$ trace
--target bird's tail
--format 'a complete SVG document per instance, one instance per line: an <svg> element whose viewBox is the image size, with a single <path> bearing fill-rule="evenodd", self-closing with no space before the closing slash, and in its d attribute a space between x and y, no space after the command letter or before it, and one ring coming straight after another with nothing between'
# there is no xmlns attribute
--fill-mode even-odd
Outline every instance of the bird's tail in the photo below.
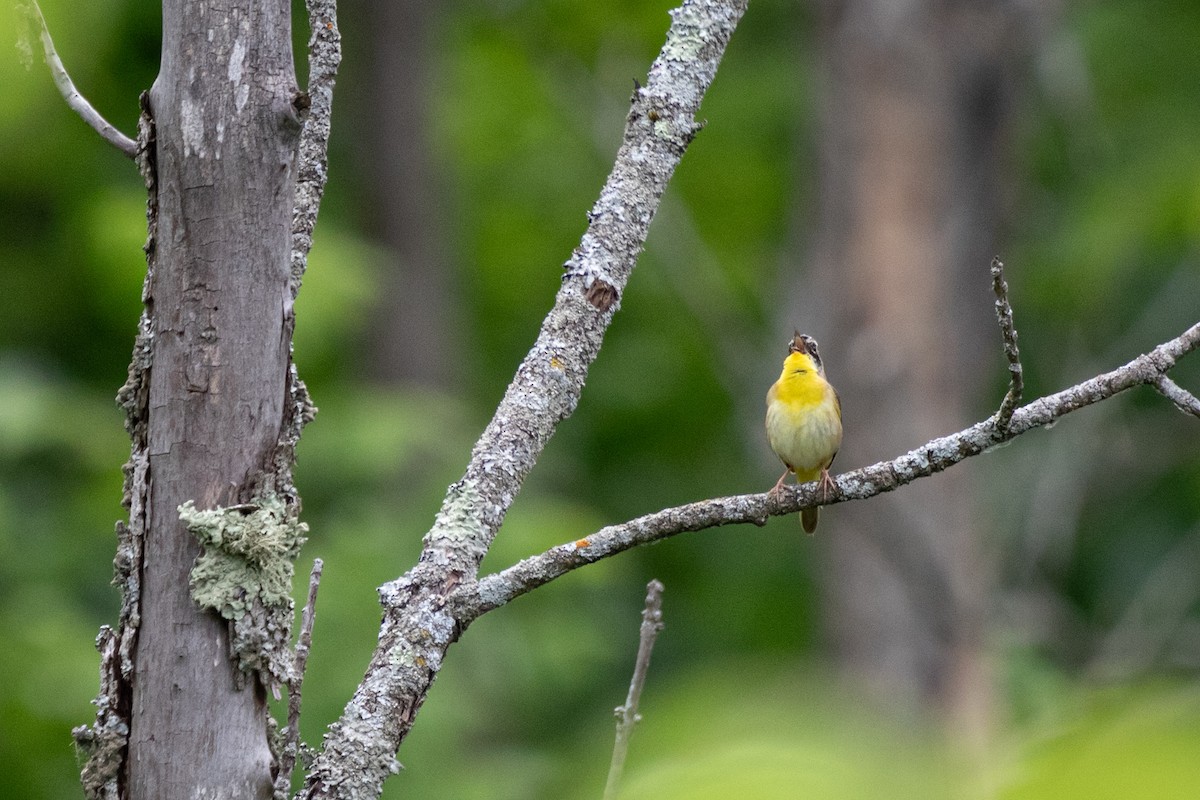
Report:
<svg viewBox="0 0 1200 800"><path fill-rule="evenodd" d="M816 529L819 517L819 507L814 507L801 510L801 521L804 531L808 534L814 534Z"/></svg>

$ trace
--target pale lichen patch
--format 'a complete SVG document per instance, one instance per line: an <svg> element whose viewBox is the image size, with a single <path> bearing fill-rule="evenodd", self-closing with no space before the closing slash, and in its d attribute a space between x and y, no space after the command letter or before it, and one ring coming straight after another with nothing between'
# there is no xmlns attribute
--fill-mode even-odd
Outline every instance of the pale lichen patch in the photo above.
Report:
<svg viewBox="0 0 1200 800"><path fill-rule="evenodd" d="M264 684L273 690L288 680L293 659L289 642L293 608L291 593L295 562L309 527L299 521L292 510L280 497L269 493L248 504L207 510L196 509L191 500L179 507L180 518L205 547L191 572L191 595L198 604L215 610L232 623L232 646L243 672L258 672Z"/></svg>
<svg viewBox="0 0 1200 800"><path fill-rule="evenodd" d="M182 100L180 108L180 127L184 148L184 157L189 157L194 154L201 158L207 157L204 145L204 113L200 104L185 96Z"/></svg>

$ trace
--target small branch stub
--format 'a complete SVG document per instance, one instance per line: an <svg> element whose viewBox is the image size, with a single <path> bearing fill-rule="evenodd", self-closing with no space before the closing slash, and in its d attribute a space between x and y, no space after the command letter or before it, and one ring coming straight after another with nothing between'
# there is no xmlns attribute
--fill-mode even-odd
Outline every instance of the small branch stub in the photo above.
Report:
<svg viewBox="0 0 1200 800"><path fill-rule="evenodd" d="M589 303L602 312L608 311L616 301L618 296L618 290L612 285L597 277L586 291L585 296Z"/></svg>
<svg viewBox="0 0 1200 800"><path fill-rule="evenodd" d="M1003 434L1008 435L1013 412L1020 403L1023 391L1023 370L1020 357L1012 309L1008 296L1008 287L1003 274L1004 266L998 257L994 257L991 263L991 270L993 290L996 296L995 308L998 322L1000 326L1010 375L1010 387L1003 400L996 416L996 428Z"/></svg>
<svg viewBox="0 0 1200 800"><path fill-rule="evenodd" d="M614 713L618 720L613 754L604 794L604 800L615 800L623 772L632 731L641 718L638 712L640 697L643 690L653 648L658 635L664 626L662 619L662 600L663 584L657 580L651 580L647 586L647 592L640 630L639 645L633 676L625 704L615 709Z"/></svg>

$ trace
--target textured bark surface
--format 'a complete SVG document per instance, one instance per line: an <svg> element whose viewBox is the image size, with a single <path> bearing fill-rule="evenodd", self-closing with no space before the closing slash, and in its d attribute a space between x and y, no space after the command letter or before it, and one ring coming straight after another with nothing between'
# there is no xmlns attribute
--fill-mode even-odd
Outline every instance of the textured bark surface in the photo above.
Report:
<svg viewBox="0 0 1200 800"><path fill-rule="evenodd" d="M268 798L272 790L272 755L268 747L263 688L253 675L245 689L239 688L225 621L194 603L189 591L189 574L200 548L179 518L178 506L191 499L200 509L249 502L261 488L261 474L271 470L285 412L290 348L290 252L298 133L289 4L280 0L225 5L169 0L163 6L163 53L160 73L150 93L150 111L156 125L157 223L146 302L151 335L146 437L148 465L140 630L136 649L128 762L129 798L206 797Z"/></svg>

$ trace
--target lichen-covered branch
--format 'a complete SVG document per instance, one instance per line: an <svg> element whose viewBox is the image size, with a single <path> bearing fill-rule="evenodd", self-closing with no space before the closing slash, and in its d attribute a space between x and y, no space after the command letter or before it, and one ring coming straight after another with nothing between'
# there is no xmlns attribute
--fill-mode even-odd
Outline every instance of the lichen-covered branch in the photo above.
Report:
<svg viewBox="0 0 1200 800"><path fill-rule="evenodd" d="M1167 375L1163 374L1158 376L1154 384L1161 394L1172 401L1181 412L1200 418L1200 399L1177 384Z"/></svg>
<svg viewBox="0 0 1200 800"><path fill-rule="evenodd" d="M1145 384L1155 386L1180 357L1200 347L1200 323L1180 335L1118 368L1015 409L1006 430L999 428L994 418L930 442L897 458L836 476L837 494L827 499L814 482L791 487L775 495L767 493L716 498L658 511L558 546L456 590L448 600L463 624L583 565L682 533L726 525L746 523L763 524L768 516L793 514L804 508L872 497L944 470L964 460L1001 445L1024 432L1050 425L1066 414L1104 400L1130 388Z"/></svg>
<svg viewBox="0 0 1200 800"><path fill-rule="evenodd" d="M1013 412L1021 402L1023 390L1023 373L1012 309L1008 296L1008 285L1004 278L1004 265L997 256L991 261L991 271L993 282L993 291L997 298L995 306L998 323L1001 329L1005 353L1010 375L1010 387L1005 396L996 417L997 427L1001 430L1006 430L1010 423Z"/></svg>
<svg viewBox="0 0 1200 800"><path fill-rule="evenodd" d="M294 301L298 295L313 242L313 234L328 177L328 146L331 129L333 92L341 59L341 38L337 25L336 0L306 0L310 26L308 89L294 98L293 104L303 120L297 151L297 178L293 203L289 285L289 294L285 301L285 327L289 343L295 326ZM270 474L264 476L262 490L284 496L294 508L299 505L292 479L295 449L304 426L311 422L317 411L289 353L286 384L287 403Z"/></svg>
<svg viewBox="0 0 1200 800"><path fill-rule="evenodd" d="M124 134L107 121L76 88L57 52L41 10L36 0L29 0L27 11L28 15L38 26L44 57L56 87L69 107L74 111L107 142L115 147L132 160L138 152L138 143Z"/></svg>
<svg viewBox="0 0 1200 800"><path fill-rule="evenodd" d="M310 29L308 60L309 76L307 91L295 100L304 120L298 151L298 171L293 220L293 246L291 258L291 295L293 299L297 296L312 245L312 237L328 175L327 151L331 128L333 92L341 59L341 37L337 28L336 0L306 0Z"/></svg>
<svg viewBox="0 0 1200 800"><path fill-rule="evenodd" d="M384 614L378 645L364 678L338 722L332 725L300 795L307 798L377 798L385 778L399 767L394 757L441 666L442 657L464 628L446 606L446 598L458 585L472 581L512 502L558 424L575 410L586 377L643 245L665 187L700 126L695 115L748 0L687 0L674 11L665 45L650 69L646 84L635 89L621 145L612 170L589 216L589 227L569 259L555 303L493 417L474 448L464 476L451 485L433 527L425 537L421 561L412 571L380 588Z"/></svg>
<svg viewBox="0 0 1200 800"><path fill-rule="evenodd" d="M651 67L646 86L635 89L623 139L612 171L589 215L590 223L580 243L565 264L566 271L554 305L492 419L474 448L465 476L450 487L438 520L425 542L426 550L444 553L460 577L473 576L522 484L558 424L575 410L589 366L595 358L643 245L663 192L686 148L701 127L695 118L734 27L744 10L745 1L690 0L672 12L673 23L662 51Z"/></svg>

